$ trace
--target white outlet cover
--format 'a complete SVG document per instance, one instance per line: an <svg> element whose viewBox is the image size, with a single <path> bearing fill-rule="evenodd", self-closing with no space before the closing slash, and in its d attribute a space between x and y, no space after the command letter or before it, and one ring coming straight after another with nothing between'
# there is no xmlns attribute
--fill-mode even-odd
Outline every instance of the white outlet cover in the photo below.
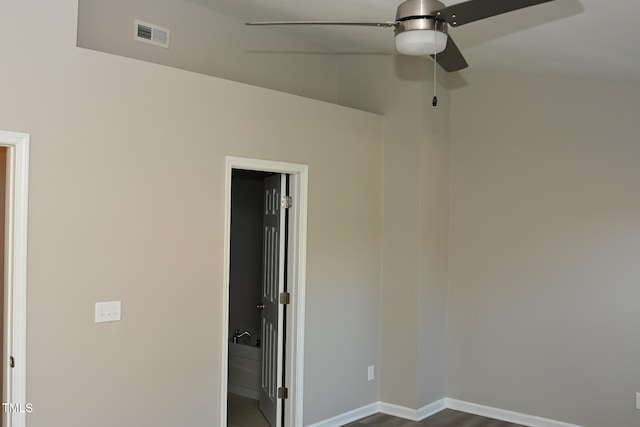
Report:
<svg viewBox="0 0 640 427"><path fill-rule="evenodd" d="M121 320L121 301L110 301L108 302L100 302L95 304L95 323L109 322Z"/></svg>
<svg viewBox="0 0 640 427"><path fill-rule="evenodd" d="M372 365L368 367L368 381L373 381L374 379L374 375L375 369L373 365Z"/></svg>

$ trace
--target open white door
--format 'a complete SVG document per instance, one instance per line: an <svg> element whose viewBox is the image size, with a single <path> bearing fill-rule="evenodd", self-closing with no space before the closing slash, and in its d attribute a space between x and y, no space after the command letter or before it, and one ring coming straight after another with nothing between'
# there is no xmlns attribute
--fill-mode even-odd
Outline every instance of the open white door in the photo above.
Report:
<svg viewBox="0 0 640 427"><path fill-rule="evenodd" d="M282 204L282 198L286 193L286 174L278 174L266 178L264 187L263 260L262 298L263 309L261 317L262 331L262 363L260 401L260 409L272 427L281 427L282 417L282 407L278 403L278 390L282 385L282 381L283 321L283 306L279 301L280 293L284 291L285 271L286 216Z"/></svg>

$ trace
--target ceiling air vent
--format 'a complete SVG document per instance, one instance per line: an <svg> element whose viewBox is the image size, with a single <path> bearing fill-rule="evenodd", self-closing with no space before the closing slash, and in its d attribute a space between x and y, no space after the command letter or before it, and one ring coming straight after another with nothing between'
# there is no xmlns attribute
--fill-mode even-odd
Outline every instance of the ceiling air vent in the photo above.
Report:
<svg viewBox="0 0 640 427"><path fill-rule="evenodd" d="M135 19L134 22L134 38L135 40L147 43L166 48L169 48L169 30L158 26Z"/></svg>

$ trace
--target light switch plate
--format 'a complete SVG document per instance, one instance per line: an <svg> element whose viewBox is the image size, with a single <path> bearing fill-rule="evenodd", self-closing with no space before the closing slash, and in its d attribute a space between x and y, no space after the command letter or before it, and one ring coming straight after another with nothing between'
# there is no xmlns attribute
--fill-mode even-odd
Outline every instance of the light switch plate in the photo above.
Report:
<svg viewBox="0 0 640 427"><path fill-rule="evenodd" d="M109 322L121 320L121 301L111 301L109 302L100 302L95 304L95 323Z"/></svg>
<svg viewBox="0 0 640 427"><path fill-rule="evenodd" d="M372 365L368 367L368 381L373 381L374 379L374 374L375 370L374 365Z"/></svg>
<svg viewBox="0 0 640 427"><path fill-rule="evenodd" d="M640 392L637 392L636 395L636 409L640 410Z"/></svg>

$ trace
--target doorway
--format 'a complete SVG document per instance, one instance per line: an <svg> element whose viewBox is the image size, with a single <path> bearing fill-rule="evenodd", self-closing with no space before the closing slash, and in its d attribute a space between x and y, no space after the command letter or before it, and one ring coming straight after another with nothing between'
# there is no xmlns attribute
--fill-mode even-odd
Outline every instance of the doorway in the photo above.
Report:
<svg viewBox="0 0 640 427"><path fill-rule="evenodd" d="M253 423L269 420L265 425L273 427L293 427L302 426L304 299L306 252L307 166L277 162L231 157L227 157L225 211L225 263L222 345L223 350L221 380L221 426L231 426L236 420L232 411L240 405L259 416ZM242 203L252 205L254 213L234 217L233 208L238 212L238 197L246 199ZM242 234L253 234L253 239L245 239L245 245L236 241L239 227ZM250 281L253 285L237 289L233 286L242 280ZM258 360L252 360L250 353L259 355ZM238 190L243 188L247 194L239 196ZM253 226L245 221L252 216Z"/></svg>
<svg viewBox="0 0 640 427"><path fill-rule="evenodd" d="M32 404L26 401L26 321L27 223L29 149L29 135L24 133L0 131L0 145L6 155L4 173L5 180L4 233L4 264L3 309L2 380L3 388L2 427L26 427L26 415L33 410Z"/></svg>
<svg viewBox="0 0 640 427"><path fill-rule="evenodd" d="M274 308L272 294L286 288L286 278L279 278L280 239L273 237L269 223L272 216L276 217L277 232L286 230L286 222L280 231L279 215L270 215L274 210L273 183L278 183L288 175L269 172L233 169L231 189L231 222L229 280L229 314L227 427L278 427L275 400L275 375L279 370L284 352L277 346L284 334L278 318L279 306ZM265 316L269 313L276 316ZM280 382L286 383L283 377Z"/></svg>

